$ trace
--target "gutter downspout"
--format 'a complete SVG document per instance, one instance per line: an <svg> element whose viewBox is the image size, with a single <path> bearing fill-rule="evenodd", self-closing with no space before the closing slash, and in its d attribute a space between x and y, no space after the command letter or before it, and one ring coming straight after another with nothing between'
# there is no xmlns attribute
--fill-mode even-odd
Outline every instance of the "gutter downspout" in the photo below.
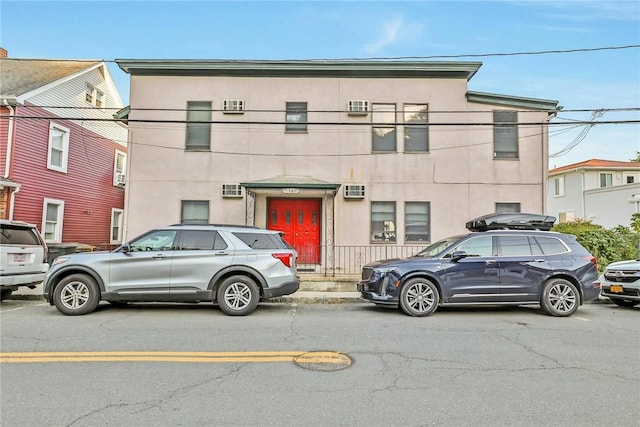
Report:
<svg viewBox="0 0 640 427"><path fill-rule="evenodd" d="M15 195L20 191L21 187L19 184L15 189L15 190L11 192L9 204L9 211L8 218L9 220L13 220L14 209L15 203Z"/></svg>
<svg viewBox="0 0 640 427"><path fill-rule="evenodd" d="M7 147L5 163L4 178L9 178L9 171L11 163L12 152L13 132L15 111L13 107L9 105L6 98L2 100L4 104L9 110L8 130L7 143Z"/></svg>

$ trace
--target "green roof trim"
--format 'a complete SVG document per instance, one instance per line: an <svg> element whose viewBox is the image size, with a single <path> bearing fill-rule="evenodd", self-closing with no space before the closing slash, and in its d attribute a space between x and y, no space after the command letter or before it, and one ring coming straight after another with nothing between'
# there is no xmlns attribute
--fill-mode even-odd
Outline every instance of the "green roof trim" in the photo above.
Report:
<svg viewBox="0 0 640 427"><path fill-rule="evenodd" d="M131 108L130 105L119 110L113 115L114 119L124 121L128 121L128 117L130 113Z"/></svg>
<svg viewBox="0 0 640 427"><path fill-rule="evenodd" d="M308 189L335 190L340 189L341 184L330 183L307 176L288 176L285 175L277 177L249 182L240 183L241 186L250 189L281 189L285 188Z"/></svg>
<svg viewBox="0 0 640 427"><path fill-rule="evenodd" d="M467 98L468 102L496 105L508 107L522 108L536 110L547 110L551 112L557 112L563 108L557 104L560 101L533 98L529 98L479 92L467 91Z"/></svg>
<svg viewBox="0 0 640 427"><path fill-rule="evenodd" d="M196 76L278 77L321 77L386 78L460 78L471 79L481 66L482 62L412 61L375 61L369 60L355 61L323 60L288 60L284 61L268 60L157 60L115 59L116 63L123 71L132 75Z"/></svg>

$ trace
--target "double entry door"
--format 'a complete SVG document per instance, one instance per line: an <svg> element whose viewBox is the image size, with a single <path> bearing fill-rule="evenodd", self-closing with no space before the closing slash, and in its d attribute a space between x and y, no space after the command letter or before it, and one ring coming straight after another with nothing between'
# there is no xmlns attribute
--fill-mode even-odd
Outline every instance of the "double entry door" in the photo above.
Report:
<svg viewBox="0 0 640 427"><path fill-rule="evenodd" d="M320 263L320 226L322 199L269 199L268 204L268 226L267 228L280 231L284 233L284 239L295 248L298 253L298 264L316 264Z"/></svg>

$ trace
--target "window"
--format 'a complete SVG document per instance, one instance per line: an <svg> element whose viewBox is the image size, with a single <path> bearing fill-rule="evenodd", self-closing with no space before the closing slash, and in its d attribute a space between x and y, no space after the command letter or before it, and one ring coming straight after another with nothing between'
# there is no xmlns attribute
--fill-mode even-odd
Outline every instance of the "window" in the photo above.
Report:
<svg viewBox="0 0 640 427"><path fill-rule="evenodd" d="M428 139L427 114L427 104L404 104L404 152L425 152L429 151Z"/></svg>
<svg viewBox="0 0 640 427"><path fill-rule="evenodd" d="M521 212L521 210L520 203L496 203L495 205L496 213L517 213Z"/></svg>
<svg viewBox="0 0 640 427"><path fill-rule="evenodd" d="M494 158L518 158L518 142L517 119L517 112L513 111L493 111L494 131Z"/></svg>
<svg viewBox="0 0 640 427"><path fill-rule="evenodd" d="M94 86L88 83L86 85L86 91L85 98L88 103L98 108L103 108L105 105L105 94Z"/></svg>
<svg viewBox="0 0 640 427"><path fill-rule="evenodd" d="M114 167L113 185L123 185L125 181L126 171L126 153L116 150L115 154Z"/></svg>
<svg viewBox="0 0 640 427"><path fill-rule="evenodd" d="M635 182L635 177L633 176L626 176L626 182L627 184L631 184Z"/></svg>
<svg viewBox="0 0 640 427"><path fill-rule="evenodd" d="M186 146L186 150L210 150L211 122L211 102L190 102L187 102L187 125Z"/></svg>
<svg viewBox="0 0 640 427"><path fill-rule="evenodd" d="M466 252L468 256L481 257L489 257L494 256L493 241L492 236L482 236L476 237L467 240L453 249L454 250L445 257L451 257L453 252L460 251Z"/></svg>
<svg viewBox="0 0 640 427"><path fill-rule="evenodd" d="M174 249L173 244L178 230L155 230L151 232L132 242L131 241L130 247L131 251L170 251Z"/></svg>
<svg viewBox="0 0 640 427"><path fill-rule="evenodd" d="M380 151L385 152L396 151L396 128L395 124L396 120L396 108L395 104L372 104L372 152Z"/></svg>
<svg viewBox="0 0 640 427"><path fill-rule="evenodd" d="M268 233L233 232L233 235L242 241L251 248L256 249L287 249L287 246L277 234Z"/></svg>
<svg viewBox="0 0 640 427"><path fill-rule="evenodd" d="M396 237L395 227L396 219L396 206L395 202L371 202L371 242L396 242Z"/></svg>
<svg viewBox="0 0 640 427"><path fill-rule="evenodd" d="M565 181L564 176L560 176L562 177L555 178L554 181L554 195L557 197L563 197L565 194Z"/></svg>
<svg viewBox="0 0 640 427"><path fill-rule="evenodd" d="M182 201L182 210L181 223L186 224L209 224L209 201Z"/></svg>
<svg viewBox="0 0 640 427"><path fill-rule="evenodd" d="M613 185L612 181L613 175L612 177L612 173L600 173L600 187L602 188L606 187L610 187Z"/></svg>
<svg viewBox="0 0 640 427"><path fill-rule="evenodd" d="M179 243L176 245L178 250L225 250L228 246L224 240L217 231L197 230L183 230L180 234Z"/></svg>
<svg viewBox="0 0 640 427"><path fill-rule="evenodd" d="M286 132L307 132L307 102L286 102Z"/></svg>
<svg viewBox="0 0 640 427"><path fill-rule="evenodd" d="M51 122L49 133L48 155L47 166L50 169L65 173L67 172L67 168L69 145L69 138L70 132L68 128L52 123Z"/></svg>
<svg viewBox="0 0 640 427"><path fill-rule="evenodd" d="M111 212L110 241L111 244L117 244L122 242L122 231L123 211L122 209L112 208Z"/></svg>
<svg viewBox="0 0 640 427"><path fill-rule="evenodd" d="M535 236L534 239L536 240L542 251L546 255L553 255L570 252L569 250L558 238L549 237Z"/></svg>
<svg viewBox="0 0 640 427"><path fill-rule="evenodd" d="M64 201L51 199L44 199L43 208L43 216L42 227L44 238L47 243L60 243L62 240L62 232L64 209Z"/></svg>
<svg viewBox="0 0 640 427"><path fill-rule="evenodd" d="M528 236L498 236L500 251L499 255L507 257L514 256L529 256L534 254L534 251L531 246ZM537 248L535 250L536 254L542 251Z"/></svg>
<svg viewBox="0 0 640 427"><path fill-rule="evenodd" d="M430 202L405 202L405 242L426 242L430 240Z"/></svg>

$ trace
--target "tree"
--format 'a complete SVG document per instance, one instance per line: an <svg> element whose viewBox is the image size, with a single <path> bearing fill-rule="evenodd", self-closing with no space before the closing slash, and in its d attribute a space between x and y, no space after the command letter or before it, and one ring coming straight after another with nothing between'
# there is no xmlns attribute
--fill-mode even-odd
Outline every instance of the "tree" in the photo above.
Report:
<svg viewBox="0 0 640 427"><path fill-rule="evenodd" d="M636 158L632 159L630 159L630 161L635 162L640 162L640 151L636 151Z"/></svg>

